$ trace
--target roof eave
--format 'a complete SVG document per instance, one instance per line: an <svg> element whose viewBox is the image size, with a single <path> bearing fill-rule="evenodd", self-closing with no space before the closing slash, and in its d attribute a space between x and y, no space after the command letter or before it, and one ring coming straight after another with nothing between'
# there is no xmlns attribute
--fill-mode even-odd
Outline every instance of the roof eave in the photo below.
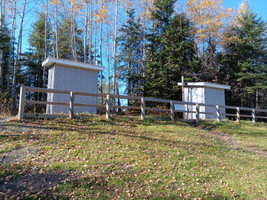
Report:
<svg viewBox="0 0 267 200"><path fill-rule="evenodd" d="M87 70L96 71L104 71L105 67L96 65L88 64L89 63L84 63L73 61L66 60L54 58L48 57L47 59L42 62L42 66L45 67L49 68L56 64L63 66L66 66L71 68L75 68Z"/></svg>

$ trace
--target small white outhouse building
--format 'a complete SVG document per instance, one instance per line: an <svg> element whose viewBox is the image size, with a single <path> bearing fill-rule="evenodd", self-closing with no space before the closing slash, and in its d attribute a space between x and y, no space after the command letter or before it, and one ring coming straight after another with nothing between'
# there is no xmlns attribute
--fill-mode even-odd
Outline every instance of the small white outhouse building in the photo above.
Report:
<svg viewBox="0 0 267 200"><path fill-rule="evenodd" d="M48 89L58 89L76 91L93 93L97 93L98 71L103 71L105 67L101 66L93 65L86 63L48 57L42 64L43 67L47 67L49 69L48 74ZM69 103L70 99L70 95L64 94L48 93L47 100L49 102L60 102ZM64 113L69 113L69 107L62 105L47 105L46 112L47 114ZM97 97L83 96L76 95L74 101L78 104L88 104L97 105ZM81 113L85 112L92 113L96 113L97 111L96 107L89 107L75 106L74 109L74 113Z"/></svg>
<svg viewBox="0 0 267 200"><path fill-rule="evenodd" d="M183 96L183 101L188 102L195 103L199 103L213 105L225 106L225 90L229 90L231 86L211 83L201 82L187 82L189 83L184 83ZM200 112L216 113L216 109L215 107L205 106L200 106L199 109ZM215 119L217 115L207 114L200 114L199 117L201 119ZM185 119L196 119L196 117L195 113L185 113L184 116ZM192 105L187 105L189 106L185 106L184 110L187 111L196 111L196 107ZM220 112L221 114L225 114L225 108L220 108ZM225 118L225 115L221 115L221 119ZM182 83L178 83L179 86L182 86Z"/></svg>

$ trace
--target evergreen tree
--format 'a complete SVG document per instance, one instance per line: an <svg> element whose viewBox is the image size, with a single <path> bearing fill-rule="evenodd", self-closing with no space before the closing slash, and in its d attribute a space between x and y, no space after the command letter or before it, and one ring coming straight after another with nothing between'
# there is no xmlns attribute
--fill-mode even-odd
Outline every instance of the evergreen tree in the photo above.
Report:
<svg viewBox="0 0 267 200"><path fill-rule="evenodd" d="M265 107L264 102L266 101L267 91L267 70L266 66L267 62L267 42L266 31L267 29L266 22L259 18L257 16L251 9L247 9L238 20L238 25L233 28L230 37L235 36L236 40L229 42L225 48L226 53L221 58L221 68L218 76L221 82L229 84L232 88L229 95L227 95L227 104L245 107Z"/></svg>
<svg viewBox="0 0 267 200"><path fill-rule="evenodd" d="M47 77L47 70L44 71L42 67L42 63L45 59L45 27L46 15L42 13L37 21L33 24L31 33L30 34L29 39L29 43L31 47L30 51L25 53L24 56L24 63L23 63L25 67L24 80L24 84L28 86L37 87L41 87L44 85L43 82L44 80L46 83ZM51 28L49 24L48 23L47 45L48 49L47 47L48 56L51 55L52 51L51 40ZM37 97L40 99L41 97L42 96Z"/></svg>
<svg viewBox="0 0 267 200"><path fill-rule="evenodd" d="M142 28L139 19L135 21L135 13L133 9L127 11L127 20L125 24L123 24L120 30L121 36L118 38L119 54L117 57L118 61L117 74L118 78L126 82L127 86L127 94L135 96L142 96L142 90L141 86L143 69L142 60L143 37L142 33Z"/></svg>
<svg viewBox="0 0 267 200"><path fill-rule="evenodd" d="M70 19L66 18L68 19L63 19L62 22L58 28L58 44L59 58L71 60L75 60L75 58L73 56L72 48L73 49L75 48L70 46L74 45L72 44L70 34L71 36L71 25L70 27L71 22ZM84 58L83 47L82 30L78 29L76 23L74 23L75 28L73 29L76 31L75 36L75 41L77 53L77 60L83 62Z"/></svg>
<svg viewBox="0 0 267 200"><path fill-rule="evenodd" d="M195 57L194 41L191 32L191 26L190 21L186 18L185 14L181 14L173 16L175 0L158 0L155 4L156 9L151 13L154 21L154 29L151 30L152 33L148 36L148 54L146 64L145 92L145 96L148 96L158 98L181 99L181 89L179 88L177 83L181 80L182 75L192 80L197 61Z"/></svg>
<svg viewBox="0 0 267 200"><path fill-rule="evenodd" d="M0 94L2 94L6 91L7 79L11 77L7 77L8 63L9 52L9 48L11 44L10 43L10 39L9 34L10 36L9 30L5 27L1 28L0 26L0 48L1 54L0 52L1 57L0 64L1 65L0 68Z"/></svg>

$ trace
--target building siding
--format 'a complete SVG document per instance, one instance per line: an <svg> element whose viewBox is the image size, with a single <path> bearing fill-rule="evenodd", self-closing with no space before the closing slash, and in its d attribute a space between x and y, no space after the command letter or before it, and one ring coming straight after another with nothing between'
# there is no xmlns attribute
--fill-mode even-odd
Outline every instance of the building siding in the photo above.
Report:
<svg viewBox="0 0 267 200"><path fill-rule="evenodd" d="M97 93L97 71L92 71L67 67L63 66L55 65L49 69L49 73L48 88L55 89L74 90L72 91L90 92ZM69 113L69 106L51 105L47 105L47 113L51 114L58 113ZM48 94L48 101L55 102L60 102L69 103L70 95L62 94ZM90 104L97 105L97 97L79 96L76 95L74 102L82 104ZM97 113L97 109L94 107L81 107L76 106L73 111L76 113Z"/></svg>
<svg viewBox="0 0 267 200"><path fill-rule="evenodd" d="M191 87L187 88L189 87L185 88L184 89L185 95L184 93L185 100L186 102L190 102L205 103L204 94L204 88ZM184 116L185 119L196 119L196 114L194 113L185 113ZM196 106L188 105L186 105L185 108L185 110L192 111L196 111ZM202 106L200 106L199 110L201 111L199 112L204 112L205 110L206 109ZM203 119L205 116L205 114L200 114L200 118Z"/></svg>
<svg viewBox="0 0 267 200"><path fill-rule="evenodd" d="M205 104L218 105L224 106L225 104L225 91L222 89L218 89L199 87L185 87L184 90L184 97L186 102L201 103ZM214 113L214 115L210 114L200 114L199 117L201 119L215 119L216 117L216 107L200 106L199 109L200 112L205 112ZM184 113L184 119L196 119L196 114L194 113ZM184 110L192 111L196 111L196 106L186 105ZM221 114L225 114L225 110L224 108L220 108L220 112ZM223 119L226 117L223 115L221 115L221 118Z"/></svg>
<svg viewBox="0 0 267 200"><path fill-rule="evenodd" d="M205 103L208 104L223 106L225 105L225 91L220 89L207 88L203 88L205 89ZM214 107L206 107L205 110L205 112L216 113L216 108ZM216 118L216 115L205 114L205 119L212 119ZM220 112L221 114L225 114L225 110L224 108L220 108ZM226 117L223 115L220 117L223 119Z"/></svg>

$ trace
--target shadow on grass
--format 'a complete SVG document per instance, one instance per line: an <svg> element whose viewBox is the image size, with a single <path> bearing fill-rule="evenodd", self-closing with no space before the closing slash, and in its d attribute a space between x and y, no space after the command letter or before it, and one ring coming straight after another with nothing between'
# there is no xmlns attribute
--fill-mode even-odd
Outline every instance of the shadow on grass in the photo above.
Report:
<svg viewBox="0 0 267 200"><path fill-rule="evenodd" d="M14 121L13 123L9 123L5 125L6 128L18 133L27 131L32 132L36 130L41 130L48 131L52 130L65 131L73 131L90 130L88 129L94 130L94 127L102 124L107 125L119 126L123 124L123 126L134 127L138 125L148 126L163 125L172 125L187 126L187 124L180 121L175 121L175 122L168 120L160 120L156 118L149 118L143 121L135 118L122 117L118 118L112 117L109 120L97 118L83 119L72 119L74 120L66 119L42 120L38 119L18 121Z"/></svg>
<svg viewBox="0 0 267 200"><path fill-rule="evenodd" d="M38 197L41 199L56 199L54 198L60 194L56 194L57 187L58 187L70 180L77 180L76 174L69 171L59 171L57 172L34 173L30 173L12 178L9 180L0 182L0 199L8 199L16 197L19 197L19 199L39 199L35 197Z"/></svg>

